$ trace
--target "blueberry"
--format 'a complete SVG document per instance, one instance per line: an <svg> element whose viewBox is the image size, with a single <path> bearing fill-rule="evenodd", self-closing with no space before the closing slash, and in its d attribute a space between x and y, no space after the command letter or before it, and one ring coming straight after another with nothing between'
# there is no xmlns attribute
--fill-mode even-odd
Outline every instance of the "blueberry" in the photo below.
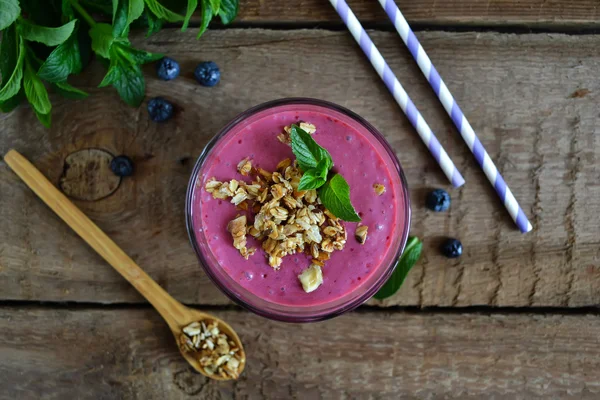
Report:
<svg viewBox="0 0 600 400"><path fill-rule="evenodd" d="M209 87L215 86L220 80L220 72L217 64L211 61L206 62L202 62L195 68L194 75L199 84Z"/></svg>
<svg viewBox="0 0 600 400"><path fill-rule="evenodd" d="M171 118L173 114L174 109L172 103L165 99L161 97L157 97L150 100L147 107L149 115L152 121L159 122L163 122Z"/></svg>
<svg viewBox="0 0 600 400"><path fill-rule="evenodd" d="M462 255L463 248L461 243L458 239L454 239L450 238L443 243L441 247L441 251L443 255L449 258L456 258Z"/></svg>
<svg viewBox="0 0 600 400"><path fill-rule="evenodd" d="M159 78L166 81L174 79L179 75L180 71L180 67L178 62L168 57L165 57L158 61L156 65L157 74Z"/></svg>
<svg viewBox="0 0 600 400"><path fill-rule="evenodd" d="M113 173L118 176L123 177L132 175L134 170L133 162L130 157L123 155L119 155L121 156L114 157L111 162L110 167Z"/></svg>
<svg viewBox="0 0 600 400"><path fill-rule="evenodd" d="M440 189L436 189L428 193L426 200L426 206L431 210L438 212L444 211L448 209L450 205L451 201L450 196L445 190Z"/></svg>

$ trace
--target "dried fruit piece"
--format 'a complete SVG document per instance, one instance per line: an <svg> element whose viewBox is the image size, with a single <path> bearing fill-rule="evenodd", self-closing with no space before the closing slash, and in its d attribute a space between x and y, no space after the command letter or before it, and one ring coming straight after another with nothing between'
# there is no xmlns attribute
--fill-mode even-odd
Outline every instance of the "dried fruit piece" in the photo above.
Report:
<svg viewBox="0 0 600 400"><path fill-rule="evenodd" d="M307 122L300 122L299 127L306 132L310 134L312 134L316 132L316 128L315 125L312 124Z"/></svg>
<svg viewBox="0 0 600 400"><path fill-rule="evenodd" d="M322 271L320 265L313 264L303 271L298 277L302 285L305 292L309 293L317 289L323 282L323 278Z"/></svg>
<svg viewBox="0 0 600 400"><path fill-rule="evenodd" d="M386 188L383 184L377 183L376 182L373 186L374 190L375 190L376 194L380 196L385 193L386 189Z"/></svg>
<svg viewBox="0 0 600 400"><path fill-rule="evenodd" d="M367 241L367 236L368 226L359 224L356 229L355 233L355 237L357 241L361 244L363 244Z"/></svg>

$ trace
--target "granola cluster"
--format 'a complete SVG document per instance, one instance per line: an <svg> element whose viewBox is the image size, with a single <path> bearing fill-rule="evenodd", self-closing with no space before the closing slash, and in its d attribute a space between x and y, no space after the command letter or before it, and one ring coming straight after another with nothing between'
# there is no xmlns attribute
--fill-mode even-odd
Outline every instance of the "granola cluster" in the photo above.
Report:
<svg viewBox="0 0 600 400"><path fill-rule="evenodd" d="M185 352L196 352L200 364L208 375L216 375L225 378L237 379L239 377L240 367L243 361L240 354L240 350L235 343L225 333L221 332L216 321L209 322L201 321L192 323L183 328L183 333L180 335L179 342L181 349Z"/></svg>
<svg viewBox="0 0 600 400"><path fill-rule="evenodd" d="M228 229L233 238L234 245L246 259L257 251L253 248L246 248L246 234L250 235L261 241L270 266L278 270L284 256L303 251L312 257L312 264L323 266L333 251L343 249L347 240L347 232L340 220L323 207L315 190L299 191L298 187L302 174L294 162L288 158L279 163L276 171L271 173L260 168L253 167L250 160L242 160L238 165L238 171L243 175L250 175L254 178L252 183L234 180L227 182L220 182L212 178L206 182L205 188L214 198L228 199L242 210L252 209L255 213L253 222L249 223L245 215L238 216L229 223Z"/></svg>
<svg viewBox="0 0 600 400"><path fill-rule="evenodd" d="M284 128L284 132L278 135L277 137L280 142L286 144L291 145L291 136L290 138L291 127L289 126L285 126ZM306 122L300 122L299 125L300 128L311 135L316 132L316 128L313 124Z"/></svg>

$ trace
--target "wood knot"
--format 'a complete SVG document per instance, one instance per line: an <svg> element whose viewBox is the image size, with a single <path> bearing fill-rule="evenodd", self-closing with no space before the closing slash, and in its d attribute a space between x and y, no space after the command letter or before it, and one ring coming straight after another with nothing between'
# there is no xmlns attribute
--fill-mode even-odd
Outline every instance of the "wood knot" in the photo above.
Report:
<svg viewBox="0 0 600 400"><path fill-rule="evenodd" d="M90 148L71 153L65 158L64 163L63 172L60 179L59 185L62 191L68 196L75 199L89 201L96 201L107 197L116 191L122 179L112 172L110 166L113 155L103 149Z"/></svg>
<svg viewBox="0 0 600 400"><path fill-rule="evenodd" d="M204 387L208 382L208 378L190 368L182 371L175 372L173 376L173 383L181 390L186 394L191 396L197 395L202 391Z"/></svg>

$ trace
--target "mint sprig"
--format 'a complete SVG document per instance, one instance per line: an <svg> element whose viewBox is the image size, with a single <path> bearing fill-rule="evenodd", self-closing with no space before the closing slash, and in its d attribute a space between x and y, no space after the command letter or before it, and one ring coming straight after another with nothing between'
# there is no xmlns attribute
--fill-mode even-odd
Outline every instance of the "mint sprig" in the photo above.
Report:
<svg viewBox="0 0 600 400"><path fill-rule="evenodd" d="M403 254L397 264L394 271L388 280L374 296L375 299L381 300L390 297L396 293L402 285L409 272L419 259L422 251L422 242L416 237L409 237L409 239Z"/></svg>
<svg viewBox="0 0 600 400"><path fill-rule="evenodd" d="M292 125L291 128L290 133L292 148L297 161L300 168L305 172L312 168L316 168L318 164L321 160L325 160L327 169L329 169L333 166L333 162L329 153L322 147L306 132L297 125Z"/></svg>
<svg viewBox="0 0 600 400"><path fill-rule="evenodd" d="M296 125L292 125L290 132L292 150L296 158L298 165L304 172L298 187L299 190L306 190L317 189L322 203L335 216L343 220L351 222L360 222L361 218L356 212L350 200L350 189L346 180L339 174L335 174L331 179L327 180L328 175L334 164L329 152L318 144L312 137L312 136Z"/></svg>
<svg viewBox="0 0 600 400"><path fill-rule="evenodd" d="M302 176L297 189L303 191L307 190L316 189L320 187L325 183L327 179L327 175L329 170L327 166L329 162L327 159L322 159L315 168L308 169Z"/></svg>
<svg viewBox="0 0 600 400"><path fill-rule="evenodd" d="M201 17L198 38L206 30L211 20L218 16L224 24L231 22L237 14L240 0L54 0L0 0L0 77L0 112L10 112L25 99L29 100L41 123L49 127L51 107L45 87L50 87L58 94L72 98L84 98L88 94L66 83L69 76L79 73L88 61L91 50L109 69L100 86L112 85L128 105L139 106L145 95L145 82L140 65L163 57L133 48L128 38L130 30L135 27L148 27L148 36L159 31L165 22L182 23L182 30L186 30L194 13L199 13ZM95 18L100 14L100 20L112 23L99 23Z"/></svg>

